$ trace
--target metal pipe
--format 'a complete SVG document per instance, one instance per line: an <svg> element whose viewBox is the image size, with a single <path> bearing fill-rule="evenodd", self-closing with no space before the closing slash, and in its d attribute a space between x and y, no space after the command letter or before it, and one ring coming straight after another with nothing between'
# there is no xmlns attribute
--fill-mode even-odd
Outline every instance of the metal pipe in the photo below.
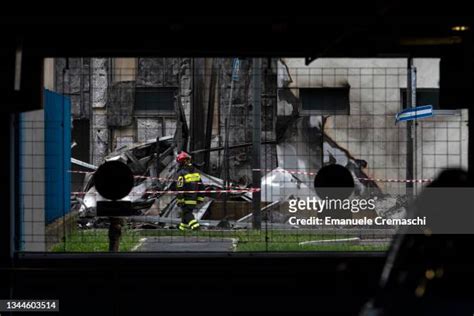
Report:
<svg viewBox="0 0 474 316"><path fill-rule="evenodd" d="M414 174L416 163L416 121L407 121L407 162L406 179L414 179L416 175ZM411 108L416 107L416 70L413 64L413 58L409 57L407 65L407 80L406 107ZM412 199L415 195L415 185L411 182L407 182L406 186L407 190L407 195Z"/></svg>
<svg viewBox="0 0 474 316"><path fill-rule="evenodd" d="M215 91L216 87L215 86L217 77L217 73L215 69L215 58L212 58L211 65L211 74L209 86L208 103L206 124L205 143L205 148L210 149L212 140L212 131L214 115ZM211 170L210 165L210 150L205 150L204 161L205 170L208 174Z"/></svg>
<svg viewBox="0 0 474 316"><path fill-rule="evenodd" d="M206 149L201 149L188 152L191 154L201 153L204 152L221 151L225 149L224 145L219 147L217 147ZM243 143L245 144L240 144L236 145L228 146L229 149L235 149L240 148L253 146L253 143ZM273 140L269 141L261 141L261 144L265 145L268 144L277 144L277 142Z"/></svg>

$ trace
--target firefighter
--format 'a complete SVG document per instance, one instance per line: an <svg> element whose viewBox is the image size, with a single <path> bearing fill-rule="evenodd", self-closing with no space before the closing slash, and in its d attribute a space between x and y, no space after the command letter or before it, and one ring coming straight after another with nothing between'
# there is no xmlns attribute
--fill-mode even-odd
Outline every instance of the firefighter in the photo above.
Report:
<svg viewBox="0 0 474 316"><path fill-rule="evenodd" d="M193 211L197 206L197 205L204 200L203 194L192 192L202 190L203 187L200 174L196 169L191 162L191 156L187 153L182 151L178 154L176 159L179 167L177 174L177 183L176 185L177 191L191 191L188 193L182 193L178 194L178 205L181 209L182 213L182 220L178 228L183 231L188 229L195 230L199 229L200 223L194 218Z"/></svg>

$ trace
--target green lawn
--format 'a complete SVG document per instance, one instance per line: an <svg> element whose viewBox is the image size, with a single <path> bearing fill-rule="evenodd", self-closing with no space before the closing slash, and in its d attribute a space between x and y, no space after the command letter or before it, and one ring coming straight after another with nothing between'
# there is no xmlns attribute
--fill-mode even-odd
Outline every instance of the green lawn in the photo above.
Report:
<svg viewBox="0 0 474 316"><path fill-rule="evenodd" d="M75 230L60 243L54 245L51 249L52 252L108 252L108 234L106 229L92 229L90 230ZM125 251L123 252L131 251L134 246L138 244L140 236L129 230L124 230L122 234L120 245L120 251Z"/></svg>
<svg viewBox="0 0 474 316"><path fill-rule="evenodd" d="M236 238L238 242L236 250L240 252L262 252L266 251L275 252L323 251L386 251L388 246L379 244L371 245L360 245L347 243L316 245L299 245L300 242L314 240L346 238L351 236L332 234L322 234L312 231L288 230L269 230L267 235L268 239L268 244L266 244L266 235L264 230L260 231L252 230L205 230L194 232L182 232L178 230L167 229L145 230L139 230L123 229L120 247L120 251L125 252L132 251L134 247L138 245L141 238L148 237L173 236L186 238L199 236L213 239L226 238ZM54 245L50 250L54 252L108 252L108 238L106 229L94 229L92 230L75 230L60 243Z"/></svg>

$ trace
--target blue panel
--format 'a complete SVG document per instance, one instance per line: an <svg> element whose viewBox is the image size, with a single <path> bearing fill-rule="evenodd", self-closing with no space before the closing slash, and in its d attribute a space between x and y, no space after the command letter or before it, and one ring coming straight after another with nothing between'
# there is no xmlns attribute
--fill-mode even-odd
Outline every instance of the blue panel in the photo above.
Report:
<svg viewBox="0 0 474 316"><path fill-rule="evenodd" d="M44 99L45 132L45 209L46 223L50 223L56 219L61 217L70 211L70 175L69 171L70 167L71 151L71 119L70 112L71 102L69 98L45 89Z"/></svg>

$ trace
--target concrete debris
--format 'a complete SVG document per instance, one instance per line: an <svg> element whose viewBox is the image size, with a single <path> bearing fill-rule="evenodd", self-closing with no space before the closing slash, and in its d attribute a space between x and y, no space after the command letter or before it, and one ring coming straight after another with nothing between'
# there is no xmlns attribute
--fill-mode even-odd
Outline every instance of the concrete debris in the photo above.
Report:
<svg viewBox="0 0 474 316"><path fill-rule="evenodd" d="M87 168L91 170L97 170L98 168L97 166L84 162L74 158L71 158L71 163L72 163L79 166Z"/></svg>
<svg viewBox="0 0 474 316"><path fill-rule="evenodd" d="M281 202L279 201L275 201L266 206L261 209L261 212L267 212L268 216L270 217L270 221L273 222L274 222L272 219L272 215L271 211L277 206L279 206ZM248 214L241 218L236 221L238 223L243 222L250 223L252 219L253 214L251 213Z"/></svg>
<svg viewBox="0 0 474 316"><path fill-rule="evenodd" d="M172 148L172 137L168 136L155 140L142 143L134 144L123 147L105 157L104 161L120 161L128 165L136 177L135 181L135 185L129 195L122 200L132 201L132 207L137 211L137 215L144 211L148 210L154 203L154 198L149 197L148 191L159 184L155 179L157 176L157 170L161 165L157 162L168 161L172 160L172 157L165 157L173 155ZM79 201L81 206L78 213L82 216L95 216L96 206L97 201L104 200L95 189L92 175L85 178L84 191L86 193L84 197L74 197Z"/></svg>
<svg viewBox="0 0 474 316"><path fill-rule="evenodd" d="M408 198L405 196L397 196L393 197L389 196L379 198L378 196L375 200L376 202L376 211L377 215L382 217L387 218L399 219L407 217L407 212Z"/></svg>
<svg viewBox="0 0 474 316"><path fill-rule="evenodd" d="M180 209L177 205L175 195L162 193L150 195L149 191L159 191L174 190L174 176L178 166L174 158L176 154L174 136L166 136L158 139L124 146L105 157L105 161L119 160L128 165L136 177L135 184L131 192L124 200L132 201L132 206L138 215L128 219L134 223L133 227L161 228L174 227L180 222ZM282 168L278 167L262 176L261 191L262 202L268 204L260 209L273 228L279 227L288 229L296 228L288 223L289 214L287 205L289 199L305 199L316 195L312 182L312 177L305 174L293 174ZM78 208L80 216L91 218L89 222L81 226L85 228L96 227L102 223L95 218L96 202L104 199L96 192L93 182L93 173L89 172L85 178L84 189L87 193L82 197L74 197L74 201ZM392 218L400 218L406 215L405 202L402 197L393 197L386 195L378 195L376 201L377 215ZM206 196L205 200L196 210L195 217L202 222L202 226L209 229L221 227L222 220L204 220L214 200L222 198L216 194ZM358 162L350 157L342 157L342 153L328 143L322 149L339 158L337 162L349 166L354 165L351 171L355 177ZM248 214L236 220L226 220L226 228L236 229L251 228L252 214L250 210ZM203 183L208 188L214 190L225 189L223 180L200 171ZM307 158L299 158L292 161L289 167L299 171L302 166L314 165L314 162L306 161ZM252 202L252 192L230 194L232 198L247 202ZM287 152L292 146L288 143L283 143L279 151ZM97 167L93 165L89 165L90 170ZM79 160L73 163L84 165ZM359 187L364 185L358 182Z"/></svg>
<svg viewBox="0 0 474 316"><path fill-rule="evenodd" d="M164 226L161 227L167 227L169 228L177 226L181 222L181 218L174 218L159 216L132 216L128 218L131 222L140 223L153 223L156 225L160 224ZM201 227L207 229L216 229L221 221L219 220L204 220L206 219L200 221ZM229 221L229 224L232 229L247 229L252 228L252 223L245 223L233 221ZM294 229L295 227L289 224L271 223L271 229Z"/></svg>
<svg viewBox="0 0 474 316"><path fill-rule="evenodd" d="M180 208L176 205L176 195L161 193L153 194L149 191L162 191L173 190L175 184L174 177L177 169L174 136L166 136L158 139L124 146L104 158L105 161L120 161L128 165L135 177L135 184L129 195L121 200L131 201L137 216L133 222L137 222L141 218L145 219L151 216L159 215L159 218L172 220L167 222L160 221L160 225L151 226L160 227L170 225L176 225L180 220ZM82 221L81 227L86 228L96 227L101 221L95 218L97 202L105 199L96 191L92 172L86 174L83 189L86 195L73 197L74 204L77 205L80 217L91 219L87 222ZM224 189L223 180L201 172L203 184L210 190ZM206 197L196 211L195 216L199 221L205 216L217 194L213 194ZM249 202L252 198L251 193L231 193L236 198ZM84 166L82 162L74 160L74 162ZM98 168L90 164L89 169Z"/></svg>
<svg viewBox="0 0 474 316"><path fill-rule="evenodd" d="M308 181L304 182L301 180L299 175L297 176L284 171L286 170L279 167L264 175L261 184L261 192L262 202L266 202L287 201L290 197L304 199L315 196L315 191L313 187L309 185Z"/></svg>

